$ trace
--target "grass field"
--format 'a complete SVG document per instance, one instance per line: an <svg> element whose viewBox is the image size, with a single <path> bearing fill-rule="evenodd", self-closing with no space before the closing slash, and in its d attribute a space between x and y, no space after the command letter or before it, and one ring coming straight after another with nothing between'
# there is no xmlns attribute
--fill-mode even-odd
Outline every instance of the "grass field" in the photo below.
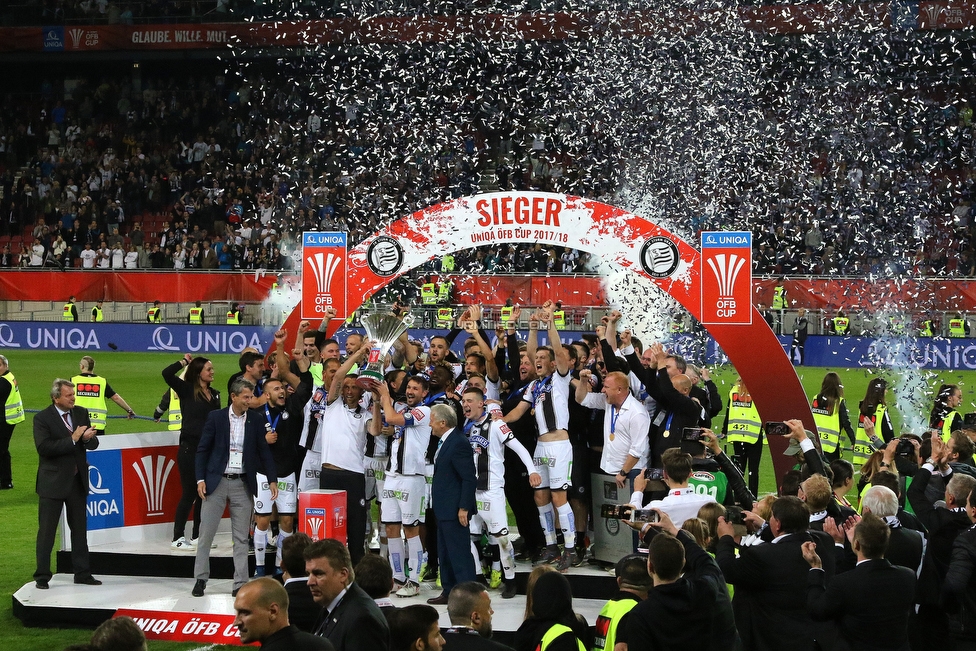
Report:
<svg viewBox="0 0 976 651"><path fill-rule="evenodd" d="M17 425L11 444L14 490L0 492L0 520L6 524L4 570L0 575L0 593L10 595L30 580L34 569L37 500L34 491L37 457L32 438L32 417L29 413L27 422ZM154 408L166 387L160 375L162 368L178 359L179 355L152 353L115 353L107 351L95 355L97 372L108 379L113 388L120 393L139 415L151 416ZM50 405L49 390L54 377L70 377L76 373L82 352L4 351L10 362L10 369L17 378L27 408L38 410ZM0 609L0 647L5 651L58 651L69 644L87 641L91 631L75 629L25 629L12 613L9 597ZM828 369L838 372L844 381L846 394L853 410L863 396L868 381L874 375L863 369L800 368L799 375L808 395L814 395ZM976 397L976 372L927 372L924 376L930 395L942 381L960 384L963 390L962 412L973 411L973 402ZM107 434L151 431L162 427L152 421L110 419ZM216 386L224 393L228 377L237 370L236 356L217 355L212 357L216 371ZM724 399L735 377L734 368L720 367L714 371L714 378ZM763 460L761 492L776 491L771 461L767 453ZM899 409L910 409L927 416L930 400L915 407L901 404L891 411L897 432L903 419ZM198 648L199 644L151 642L149 648L155 651ZM899 380L897 374L887 370L882 375L897 387ZM121 415L122 411L113 403L109 403L109 415Z"/></svg>

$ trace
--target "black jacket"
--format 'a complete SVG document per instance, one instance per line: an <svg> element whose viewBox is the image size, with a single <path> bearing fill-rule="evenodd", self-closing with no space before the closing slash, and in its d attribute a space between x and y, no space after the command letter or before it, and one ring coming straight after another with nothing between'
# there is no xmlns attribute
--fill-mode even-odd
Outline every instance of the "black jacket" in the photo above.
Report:
<svg viewBox="0 0 976 651"><path fill-rule="evenodd" d="M943 596L945 608L950 613L950 632L955 638L972 640L976 638L976 524L967 531L957 536L952 551L951 559L943 587Z"/></svg>
<svg viewBox="0 0 976 651"><path fill-rule="evenodd" d="M288 615L290 623L303 631L311 633L322 614L322 607L315 603L306 580L285 583L284 587L289 597Z"/></svg>
<svg viewBox="0 0 976 651"><path fill-rule="evenodd" d="M572 631L561 634L547 647L547 651L578 651L578 640L583 642L585 648L590 649L593 645L593 636L586 621L572 610L572 596L569 583L565 576L554 571L540 576L533 589L533 615L524 621L515 634L515 651L535 651L542 638L551 627L558 624L569 627Z"/></svg>
<svg viewBox="0 0 976 651"><path fill-rule="evenodd" d="M270 636L263 641L260 648L266 651L335 651L335 647L327 639L299 630L293 623L287 627L280 630Z"/></svg>
<svg viewBox="0 0 976 651"><path fill-rule="evenodd" d="M315 628L315 635L327 638L338 651L358 651L368 649L385 649L389 647L390 633L386 618L372 599L356 583L351 583L342 599L332 612L318 622Z"/></svg>

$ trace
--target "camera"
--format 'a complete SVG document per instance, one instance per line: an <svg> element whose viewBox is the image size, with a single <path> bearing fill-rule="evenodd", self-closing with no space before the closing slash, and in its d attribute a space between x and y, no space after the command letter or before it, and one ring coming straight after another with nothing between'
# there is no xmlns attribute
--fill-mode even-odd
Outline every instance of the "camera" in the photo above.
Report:
<svg viewBox="0 0 976 651"><path fill-rule="evenodd" d="M789 435L791 432L789 425L781 421L767 421L765 424L765 429L768 436L782 436Z"/></svg>
<svg viewBox="0 0 976 651"><path fill-rule="evenodd" d="M683 429L682 438L683 441L700 442L706 440L707 438L703 433L703 428L697 427L687 427Z"/></svg>
<svg viewBox="0 0 976 651"><path fill-rule="evenodd" d="M899 456L911 457L915 457L915 447L910 439L906 438L900 438L896 447L895 454Z"/></svg>
<svg viewBox="0 0 976 651"><path fill-rule="evenodd" d="M730 524L735 525L745 525L745 519L743 514L743 510L740 506L726 506L725 520Z"/></svg>

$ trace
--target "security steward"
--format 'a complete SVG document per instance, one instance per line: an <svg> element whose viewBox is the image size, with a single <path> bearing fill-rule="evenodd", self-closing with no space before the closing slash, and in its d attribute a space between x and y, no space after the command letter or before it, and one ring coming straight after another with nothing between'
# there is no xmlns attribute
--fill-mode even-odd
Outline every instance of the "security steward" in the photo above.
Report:
<svg viewBox="0 0 976 651"><path fill-rule="evenodd" d="M16 379L9 369L9 364L6 356L0 355L0 400L4 405L4 417L0 422L0 490L13 488L12 480L11 457L9 453L9 446L15 426L26 419L21 396Z"/></svg>
<svg viewBox="0 0 976 651"><path fill-rule="evenodd" d="M78 322L78 312L75 303L75 297L71 296L68 301L64 304L62 312L62 320L65 321Z"/></svg>
<svg viewBox="0 0 976 651"><path fill-rule="evenodd" d="M622 629L621 623L638 603L647 598L647 594L653 584L647 570L646 558L639 554L632 554L624 557L616 563L615 570L618 591L603 607L596 621L594 651L613 650L615 645L619 640L617 634Z"/></svg>
<svg viewBox="0 0 976 651"><path fill-rule="evenodd" d="M555 326L557 330L564 330L566 325L565 316L565 312L562 306L561 302L557 301L554 306L553 317Z"/></svg>
<svg viewBox="0 0 976 651"><path fill-rule="evenodd" d="M833 328L834 334L842 336L847 335L849 331L850 320L846 316L842 310L838 310L836 316L831 320Z"/></svg>
<svg viewBox="0 0 976 651"><path fill-rule="evenodd" d="M727 440L733 444L734 454L742 459L742 471L749 474L748 488L754 495L758 493L759 483L759 470L762 453L762 422L752 397L741 378L737 382L729 392L728 409L723 427Z"/></svg>
<svg viewBox="0 0 976 651"><path fill-rule="evenodd" d="M436 284L432 281L428 281L421 286L421 299L423 305L435 305L437 301L437 289Z"/></svg>
<svg viewBox="0 0 976 651"><path fill-rule="evenodd" d="M204 310L203 310L201 301L197 300L194 307L189 310L187 318L188 325L203 325L205 322Z"/></svg>
<svg viewBox="0 0 976 651"><path fill-rule="evenodd" d="M967 320L963 317L961 313L957 312L949 321L949 336L952 338L964 338L970 336L970 326Z"/></svg>
<svg viewBox="0 0 976 651"><path fill-rule="evenodd" d="M91 322L104 322L104 315L102 307L104 302L101 300L97 300L96 305L92 308L91 315Z"/></svg>
<svg viewBox="0 0 976 651"><path fill-rule="evenodd" d="M80 374L71 378L71 382L75 384L76 398L76 405L84 407L88 410L92 427L96 430L99 435L104 433L107 421L107 408L106 399L110 399L126 412L128 419L134 418L135 413L120 395L114 391L105 378L94 374L95 360L89 356L84 356L79 363Z"/></svg>
<svg viewBox="0 0 976 651"><path fill-rule="evenodd" d="M235 305L233 303L229 308L226 314L226 325L241 325L243 303Z"/></svg>
<svg viewBox="0 0 976 651"><path fill-rule="evenodd" d="M922 321L919 331L919 335L923 337L934 337L939 335L939 329L936 325L936 322L930 317Z"/></svg>
<svg viewBox="0 0 976 651"><path fill-rule="evenodd" d="M161 323L161 312L160 301L156 300L158 301L154 301L153 307L149 308L147 311L147 323Z"/></svg>

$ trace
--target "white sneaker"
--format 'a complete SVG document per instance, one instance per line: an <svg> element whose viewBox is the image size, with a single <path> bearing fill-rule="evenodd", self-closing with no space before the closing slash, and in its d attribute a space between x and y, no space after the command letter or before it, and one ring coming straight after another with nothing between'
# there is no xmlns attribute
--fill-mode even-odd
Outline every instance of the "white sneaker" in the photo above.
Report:
<svg viewBox="0 0 976 651"><path fill-rule="evenodd" d="M195 549L196 548L198 544L199 538L195 538L190 540L188 544L193 548ZM216 541L212 541L211 545L211 549L216 549L217 545Z"/></svg>
<svg viewBox="0 0 976 651"><path fill-rule="evenodd" d="M171 548L178 551L191 551L195 549L195 545L191 541L187 541L186 537L181 537L171 543Z"/></svg>
<svg viewBox="0 0 976 651"><path fill-rule="evenodd" d="M405 585L396 592L397 597L411 597L416 596L420 593L420 588L418 583L412 581L408 581Z"/></svg>

